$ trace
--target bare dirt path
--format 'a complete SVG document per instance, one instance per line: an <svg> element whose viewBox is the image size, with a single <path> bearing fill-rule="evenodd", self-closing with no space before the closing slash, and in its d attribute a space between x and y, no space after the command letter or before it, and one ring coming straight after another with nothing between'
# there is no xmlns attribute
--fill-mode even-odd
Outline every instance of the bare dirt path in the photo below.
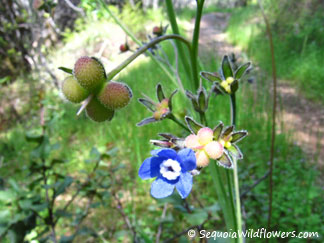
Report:
<svg viewBox="0 0 324 243"><path fill-rule="evenodd" d="M289 82L282 80L278 80L278 98L279 102L278 109L279 113L278 124L284 124L284 126L278 126L282 130L279 132L285 132L291 134L292 138L306 153L311 161L317 161L321 167L324 166L324 106L312 102L303 97ZM233 46L227 42L226 28L230 15L226 13L210 13L212 14L207 14L202 17L200 35L200 55L202 56L207 53L210 55L221 57L225 54L235 53L238 57L242 55L240 48ZM194 21L192 21L191 26L194 26ZM269 76L269 82L271 79Z"/></svg>

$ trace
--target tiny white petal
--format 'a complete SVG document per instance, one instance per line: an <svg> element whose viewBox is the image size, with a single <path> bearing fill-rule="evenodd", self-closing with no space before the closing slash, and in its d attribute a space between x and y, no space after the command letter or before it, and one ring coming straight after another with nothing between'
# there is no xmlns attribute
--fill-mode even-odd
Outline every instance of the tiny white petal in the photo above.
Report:
<svg viewBox="0 0 324 243"><path fill-rule="evenodd" d="M170 159L163 161L160 165L160 172L163 177L169 180L173 180L177 179L180 175L181 169L181 167L178 161Z"/></svg>

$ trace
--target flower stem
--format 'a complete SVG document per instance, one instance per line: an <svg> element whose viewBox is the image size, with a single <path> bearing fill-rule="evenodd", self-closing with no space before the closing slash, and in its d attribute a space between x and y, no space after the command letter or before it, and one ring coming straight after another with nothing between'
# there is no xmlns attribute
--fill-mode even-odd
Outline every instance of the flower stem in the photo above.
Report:
<svg viewBox="0 0 324 243"><path fill-rule="evenodd" d="M237 229L238 231L242 231L242 225L241 206L240 199L239 186L238 171L237 160L235 156L233 156L234 170L234 187L235 191L236 207L236 217ZM231 105L231 121L232 125L236 126L236 100L235 93L234 93L230 95ZM243 242L243 241L242 237L238 237L238 242Z"/></svg>
<svg viewBox="0 0 324 243"><path fill-rule="evenodd" d="M235 126L236 124L236 100L235 93L230 95L231 105L231 124Z"/></svg>
<svg viewBox="0 0 324 243"><path fill-rule="evenodd" d="M180 32L178 27L174 9L173 6L172 0L167 0L165 1L166 5L168 17L171 25L172 30L174 34L180 35ZM190 70L189 63L187 62L187 58L183 49L183 47L180 42L176 42L176 44L180 58L182 64L184 68L184 70ZM185 72L189 79L193 79L195 77L190 77L189 72ZM189 52L190 54L190 51Z"/></svg>
<svg viewBox="0 0 324 243"><path fill-rule="evenodd" d="M173 35L165 35L158 37L154 39L150 42L143 46L134 53L123 62L114 69L107 74L107 79L110 80L115 76L123 69L133 61L140 55L144 53L150 48L162 41L169 39L176 39L181 41L186 44L189 50L191 49L190 44L186 39L179 35L171 34Z"/></svg>
<svg viewBox="0 0 324 243"><path fill-rule="evenodd" d="M237 160L234 156L233 160L234 166L234 185L235 189L236 205L236 219L237 227L238 231L242 232L242 225L241 212L240 195L239 189L238 172L237 164ZM238 240L238 242L242 243L243 241L242 237L239 237Z"/></svg>
<svg viewBox="0 0 324 243"><path fill-rule="evenodd" d="M234 220L235 222L235 217L232 210L229 206L230 203L225 189L223 180L222 179L220 168L217 164L216 166L216 161L212 161L209 165L210 171L214 184L220 205L223 212L226 226L229 232L230 229L235 229L235 225Z"/></svg>
<svg viewBox="0 0 324 243"><path fill-rule="evenodd" d="M113 14L107 6L107 4L102 1L104 0L97 0L97 1L109 15L109 16L113 18L113 19L123 30L134 42L140 46L142 45L141 41L137 39L133 33L118 19L118 17ZM175 83L176 83L176 81L172 75L166 67L160 62L150 53L147 54L152 58L152 59L164 72L168 77L169 79Z"/></svg>
<svg viewBox="0 0 324 243"><path fill-rule="evenodd" d="M173 121L184 129L190 133L192 132L180 121L171 113L172 114L168 116L169 119Z"/></svg>
<svg viewBox="0 0 324 243"><path fill-rule="evenodd" d="M198 72L198 62L197 64L198 56L198 45L199 39L200 25L202 14L203 6L204 4L204 0L197 0L197 6L195 22L194 31L192 41L192 55L190 56L192 64L192 70L194 78L194 85L195 89L198 89L199 85Z"/></svg>
<svg viewBox="0 0 324 243"><path fill-rule="evenodd" d="M208 126L208 123L206 117L205 112L199 112L200 118L201 123L205 125L206 126Z"/></svg>

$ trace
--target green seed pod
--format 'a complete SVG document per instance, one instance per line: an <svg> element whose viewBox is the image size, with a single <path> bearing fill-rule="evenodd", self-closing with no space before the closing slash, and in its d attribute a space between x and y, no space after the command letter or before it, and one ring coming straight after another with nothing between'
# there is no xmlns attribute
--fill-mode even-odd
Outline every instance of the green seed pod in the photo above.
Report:
<svg viewBox="0 0 324 243"><path fill-rule="evenodd" d="M112 119L114 115L114 111L109 109L108 109L101 104L96 98L92 98L92 99L86 108L86 113L88 117L92 120L96 122L102 122L108 120L108 121L112 120Z"/></svg>
<svg viewBox="0 0 324 243"><path fill-rule="evenodd" d="M122 108L126 106L129 102L132 97L132 92L130 88L125 84L120 82L108 82L108 83L104 85L98 94L98 100L106 107L113 110Z"/></svg>
<svg viewBox="0 0 324 243"><path fill-rule="evenodd" d="M93 92L94 91L103 83L106 77L105 71L103 66L97 58L84 56L78 59L74 66L74 70L73 71L76 78L80 85L89 91Z"/></svg>
<svg viewBox="0 0 324 243"><path fill-rule="evenodd" d="M74 103L79 103L84 100L88 97L89 93L87 90L80 86L76 79L72 76L68 76L64 81L62 85L62 91L66 99Z"/></svg>

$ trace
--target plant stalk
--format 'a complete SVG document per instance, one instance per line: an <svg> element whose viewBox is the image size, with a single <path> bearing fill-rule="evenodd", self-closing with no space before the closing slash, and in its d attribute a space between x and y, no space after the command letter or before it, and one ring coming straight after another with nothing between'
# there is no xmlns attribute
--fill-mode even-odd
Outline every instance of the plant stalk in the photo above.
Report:
<svg viewBox="0 0 324 243"><path fill-rule="evenodd" d="M273 195L273 174L275 146L276 130L276 118L277 96L277 81L276 68L273 42L271 29L270 24L266 15L265 14L261 1L259 0L258 2L260 7L263 18L266 25L266 31L269 39L269 43L271 55L272 72L273 82L273 93L272 122L272 126L271 143L269 173L269 200L268 217L267 230L271 230L272 207ZM267 242L269 242L269 239L267 239Z"/></svg>
<svg viewBox="0 0 324 243"><path fill-rule="evenodd" d="M181 36L172 34L173 35L165 35L158 37L154 39L150 42L143 46L134 53L123 62L107 74L107 79L110 80L114 77L123 69L133 61L140 55L147 51L150 48L162 41L170 39L174 39L182 41L184 43L185 43L189 50L191 49L190 44L186 39Z"/></svg>
<svg viewBox="0 0 324 243"><path fill-rule="evenodd" d="M199 39L200 25L202 14L203 7L204 3L204 0L197 0L197 7L196 14L195 23L192 41L192 55L190 56L192 64L192 70L194 78L194 84L195 90L198 89L199 85L198 70L198 62L197 64L198 58L198 51Z"/></svg>
<svg viewBox="0 0 324 243"><path fill-rule="evenodd" d="M190 133L192 132L181 122L171 113L172 114L168 116L169 119L173 121L180 126L185 130L189 132Z"/></svg>
<svg viewBox="0 0 324 243"><path fill-rule="evenodd" d="M233 157L234 169L233 176L234 174L234 188L235 192L236 210L236 218L237 230L241 232L242 230L242 223L241 208L240 197L239 186L238 169L237 160L234 155ZM236 106L236 98L235 93L234 93L230 95L231 111L231 124L235 126L236 124L237 113ZM242 237L238 237L238 242L243 242L243 238Z"/></svg>
<svg viewBox="0 0 324 243"><path fill-rule="evenodd" d="M113 19L124 31L137 45L141 46L142 44L128 28L118 19L118 17L113 14L103 1L104 0L97 0L97 1L105 10ZM147 54L152 58L152 59L163 71L168 77L172 82L176 83L176 81L174 78L164 65L160 62L150 53Z"/></svg>
<svg viewBox="0 0 324 243"><path fill-rule="evenodd" d="M174 9L173 6L172 0L167 0L165 1L166 5L168 17L171 25L172 30L174 34L180 35L180 32L178 27ZM176 44L180 58L182 64L186 74L189 79L193 80L194 77L189 76L189 72L186 72L186 70L190 70L190 67L188 61L187 63L187 58L183 49L183 46L177 40Z"/></svg>

